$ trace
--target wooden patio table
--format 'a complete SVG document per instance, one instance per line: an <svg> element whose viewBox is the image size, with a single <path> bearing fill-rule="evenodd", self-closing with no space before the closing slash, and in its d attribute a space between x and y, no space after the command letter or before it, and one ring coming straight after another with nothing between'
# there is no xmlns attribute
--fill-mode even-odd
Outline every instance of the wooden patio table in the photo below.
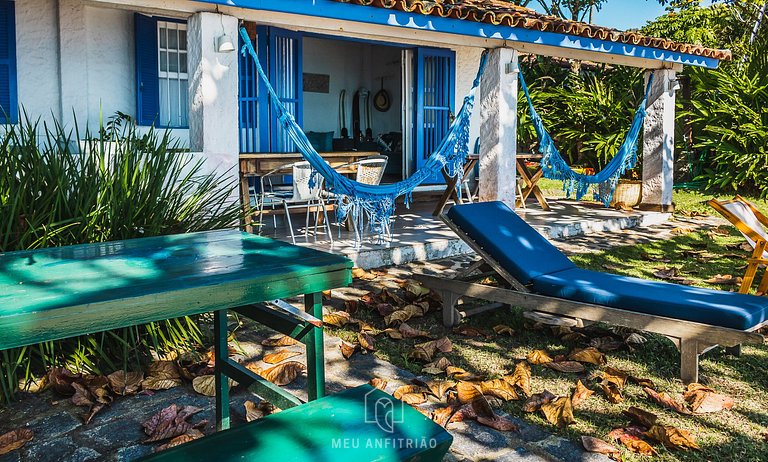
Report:
<svg viewBox="0 0 768 462"><path fill-rule="evenodd" d="M227 310L232 310L305 343L307 352L308 398L313 400L323 396L325 391L322 321L322 291L351 284L352 263L343 257L233 230L222 230L4 253L0 255L0 350L213 311L216 367L216 408L218 429L229 428L229 397L226 377L230 377L282 409L303 403L298 399L227 357ZM259 303L304 294L305 311L285 306L281 308Z"/></svg>
<svg viewBox="0 0 768 462"><path fill-rule="evenodd" d="M521 197L517 199L517 207L523 204L532 193L544 211L549 211L550 207L538 184L543 176L543 171L539 165L533 173L528 170L526 162L538 162L544 157L540 154L524 153L519 153L516 157L517 170L525 186L521 189Z"/></svg>

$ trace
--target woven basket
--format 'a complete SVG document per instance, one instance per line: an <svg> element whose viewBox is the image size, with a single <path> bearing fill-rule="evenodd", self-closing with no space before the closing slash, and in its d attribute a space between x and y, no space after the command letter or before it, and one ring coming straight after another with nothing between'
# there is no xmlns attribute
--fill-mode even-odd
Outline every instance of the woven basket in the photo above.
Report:
<svg viewBox="0 0 768 462"><path fill-rule="evenodd" d="M642 181L638 180L619 180L613 195L612 200L610 205L614 208L617 203L623 203L629 207L635 207L641 202L642 196Z"/></svg>

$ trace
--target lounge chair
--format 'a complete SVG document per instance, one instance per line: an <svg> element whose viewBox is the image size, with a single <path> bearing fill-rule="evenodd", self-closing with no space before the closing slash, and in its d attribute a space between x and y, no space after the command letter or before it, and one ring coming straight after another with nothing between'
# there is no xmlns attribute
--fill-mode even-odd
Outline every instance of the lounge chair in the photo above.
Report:
<svg viewBox="0 0 768 462"><path fill-rule="evenodd" d="M750 202L737 195L733 200L723 201L712 199L707 203L736 227L742 234L753 249L753 253L749 259L747 267L739 292L745 294L749 292L756 276L760 264L768 264L768 252L766 248L768 244L768 235L764 227L768 227L768 219ZM768 289L768 272L766 270L756 291L761 294L765 294Z"/></svg>
<svg viewBox="0 0 768 462"><path fill-rule="evenodd" d="M661 334L671 338L681 351L681 378L687 383L698 381L698 356L717 345L730 347L743 343L761 343L764 337L754 332L768 322L768 298L666 283L581 269L500 201L455 206L441 217L454 232L479 254L481 259L456 278L448 279L419 274L416 278L443 296L443 320L446 325L455 325L464 317L484 311L485 307L459 312L455 306L460 297L466 296L519 307L524 309L593 322L600 321ZM508 287L498 287L471 282L474 270L496 273L499 283Z"/></svg>

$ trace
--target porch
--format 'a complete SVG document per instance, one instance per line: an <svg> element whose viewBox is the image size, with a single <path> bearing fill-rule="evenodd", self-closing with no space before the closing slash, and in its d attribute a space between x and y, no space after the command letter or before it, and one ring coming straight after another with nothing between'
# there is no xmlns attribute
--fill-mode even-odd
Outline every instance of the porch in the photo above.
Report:
<svg viewBox="0 0 768 462"><path fill-rule="evenodd" d="M409 209L400 204L393 220L392 238L379 243L375 235L366 235L361 245L356 248L354 232L333 225L333 244L329 239L323 227L318 227L316 235L311 227L305 237L303 228L295 228L296 244L347 256L354 262L355 266L367 269L385 266L400 265L415 261L429 261L468 253L472 250L454 234L439 218L432 215L436 198L423 193L415 198ZM545 212L532 200L528 202L529 208L518 208L517 212L549 239L565 239L586 234L605 232L616 232L624 229L659 224L669 219L669 213L634 210L630 212L605 208L601 204L562 199L549 200L550 210ZM263 235L290 242L291 238L286 222L282 216L276 216L276 228L270 217L266 218ZM293 223L303 223L300 213L296 211Z"/></svg>

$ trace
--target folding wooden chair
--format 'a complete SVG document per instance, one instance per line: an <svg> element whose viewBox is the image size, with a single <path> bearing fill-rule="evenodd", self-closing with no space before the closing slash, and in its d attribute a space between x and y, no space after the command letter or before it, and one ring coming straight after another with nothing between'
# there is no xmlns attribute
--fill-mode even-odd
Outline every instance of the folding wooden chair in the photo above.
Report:
<svg viewBox="0 0 768 462"><path fill-rule="evenodd" d="M739 293L749 293L760 265L768 265L768 252L766 248L768 244L768 234L765 229L768 225L768 218L764 215L752 204L738 194L733 200L721 201L713 198L706 203L717 211L738 229L753 249L752 255L748 260L748 264ZM768 270L766 270L757 288L757 294L765 294L768 290Z"/></svg>

